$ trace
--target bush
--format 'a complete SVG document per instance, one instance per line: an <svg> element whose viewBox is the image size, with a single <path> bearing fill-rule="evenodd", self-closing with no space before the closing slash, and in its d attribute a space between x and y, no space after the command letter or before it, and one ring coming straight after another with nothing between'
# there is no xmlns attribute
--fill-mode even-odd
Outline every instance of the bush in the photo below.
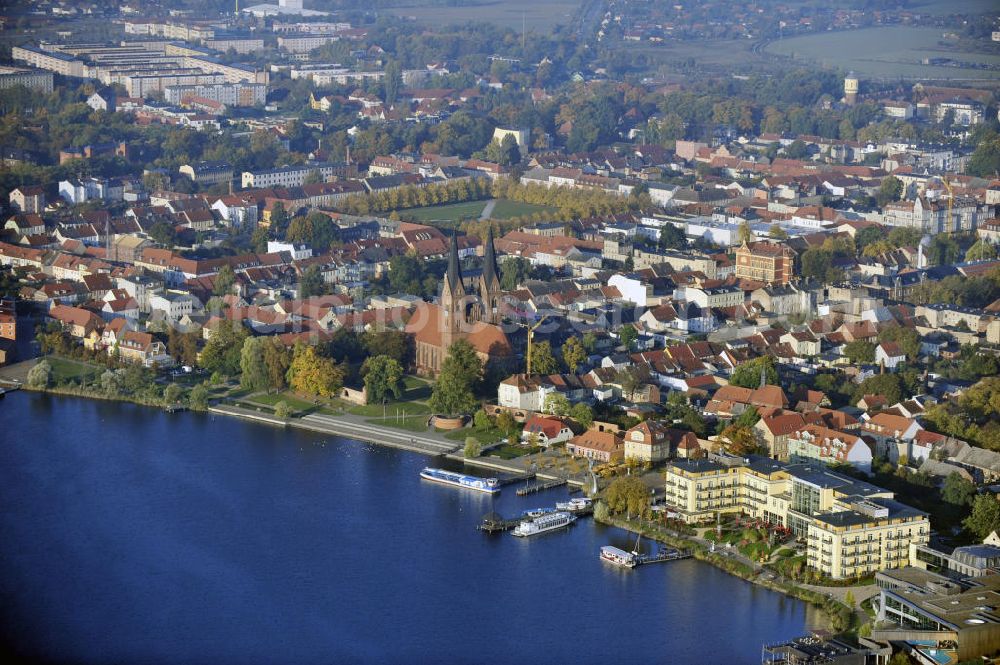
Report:
<svg viewBox="0 0 1000 665"><path fill-rule="evenodd" d="M183 391L181 387L174 383L172 383L165 387L163 394L164 400L168 404L175 404L180 398Z"/></svg>
<svg viewBox="0 0 1000 665"><path fill-rule="evenodd" d="M465 443L463 453L466 458L472 458L479 457L482 452L482 445L475 437L467 437Z"/></svg>
<svg viewBox="0 0 1000 665"><path fill-rule="evenodd" d="M203 411L208 409L208 388L203 384L199 384L192 389L189 396L189 401L191 409Z"/></svg>
<svg viewBox="0 0 1000 665"><path fill-rule="evenodd" d="M282 400L276 403L274 407L274 415L278 418L283 419L287 419L290 414L290 408L287 402Z"/></svg>

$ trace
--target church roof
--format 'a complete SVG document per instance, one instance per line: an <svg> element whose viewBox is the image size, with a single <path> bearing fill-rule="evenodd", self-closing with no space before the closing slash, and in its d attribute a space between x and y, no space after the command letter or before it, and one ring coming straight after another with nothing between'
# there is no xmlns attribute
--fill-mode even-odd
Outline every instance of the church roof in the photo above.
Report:
<svg viewBox="0 0 1000 665"><path fill-rule="evenodd" d="M482 276L486 284L492 283L494 279L499 280L499 271L496 258L492 226L490 226L487 240L484 252L483 271Z"/></svg>
<svg viewBox="0 0 1000 665"><path fill-rule="evenodd" d="M450 245L447 271L445 277L445 284L449 287L452 294L464 293L464 285L458 251L457 235L453 232Z"/></svg>

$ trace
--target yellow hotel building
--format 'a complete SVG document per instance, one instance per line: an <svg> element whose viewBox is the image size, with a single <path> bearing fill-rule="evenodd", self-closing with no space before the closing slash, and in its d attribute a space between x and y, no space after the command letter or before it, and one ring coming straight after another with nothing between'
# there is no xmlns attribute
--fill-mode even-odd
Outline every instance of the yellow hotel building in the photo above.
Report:
<svg viewBox="0 0 1000 665"><path fill-rule="evenodd" d="M831 578L848 578L909 565L909 544L927 544L931 525L926 514L896 501L892 492L829 470L821 464L790 464L758 456L746 458L716 455L710 459L673 461L666 469L666 502L688 523L712 522L722 513L743 514L789 528L806 543L807 564Z"/></svg>

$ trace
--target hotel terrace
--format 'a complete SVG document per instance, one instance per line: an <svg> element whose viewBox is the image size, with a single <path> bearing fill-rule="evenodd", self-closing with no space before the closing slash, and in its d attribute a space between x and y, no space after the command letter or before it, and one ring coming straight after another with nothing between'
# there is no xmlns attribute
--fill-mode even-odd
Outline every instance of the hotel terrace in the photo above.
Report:
<svg viewBox="0 0 1000 665"><path fill-rule="evenodd" d="M930 529L928 515L894 500L892 492L830 471L820 464L790 464L757 456L747 458L716 455L710 459L674 461L666 467L665 501L688 523L710 522L723 513L743 514L789 528L807 544L807 562L811 568L833 578L849 578L909 565L910 543L926 544Z"/></svg>

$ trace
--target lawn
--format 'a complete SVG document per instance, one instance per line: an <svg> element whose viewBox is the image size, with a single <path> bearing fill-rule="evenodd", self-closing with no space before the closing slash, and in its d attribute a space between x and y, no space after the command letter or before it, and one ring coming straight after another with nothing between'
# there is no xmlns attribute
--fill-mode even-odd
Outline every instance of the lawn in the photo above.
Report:
<svg viewBox="0 0 1000 665"><path fill-rule="evenodd" d="M478 219L486 205L487 201L472 201L470 202L407 209L398 211L401 218L408 221L421 222L456 222L466 219Z"/></svg>
<svg viewBox="0 0 1000 665"><path fill-rule="evenodd" d="M457 441L464 442L466 438L471 436L475 438L484 445L490 445L500 440L503 436L503 432L495 427L491 427L487 429L483 430L470 427L471 428L463 428L447 433L446 438Z"/></svg>
<svg viewBox="0 0 1000 665"><path fill-rule="evenodd" d="M50 356L44 359L49 362L52 369L52 378L55 383L59 383L71 380L89 379L101 373L104 368L82 362L59 357Z"/></svg>
<svg viewBox="0 0 1000 665"><path fill-rule="evenodd" d="M529 215L539 212L544 213L553 213L557 212L557 208L550 206L544 206L508 200L498 200L491 214L491 218L496 219L507 219Z"/></svg>
<svg viewBox="0 0 1000 665"><path fill-rule="evenodd" d="M491 449L487 454L490 456L498 457L505 460L508 460L528 455L534 454L540 451L541 447L529 447L516 444L504 444L496 448Z"/></svg>
<svg viewBox="0 0 1000 665"><path fill-rule="evenodd" d="M418 402L401 401L403 402L387 402L383 410L383 404L377 404L357 405L347 408L348 413L361 416L377 417L381 418L384 413L387 418L393 418L398 412L407 415L430 415L431 411L428 405Z"/></svg>
<svg viewBox="0 0 1000 665"><path fill-rule="evenodd" d="M467 219L479 219L489 201L472 201L468 202L406 209L398 211L401 218L405 220L419 222L445 222L454 223ZM493 219L504 220L539 213L555 213L557 209L550 206L544 206L501 199L497 200L490 216Z"/></svg>
<svg viewBox="0 0 1000 665"><path fill-rule="evenodd" d="M285 401L291 409L298 411L302 411L315 408L315 405L311 402L307 401L286 392L287 393L269 393L256 395L249 399L249 402L262 405L273 407L279 402Z"/></svg>

